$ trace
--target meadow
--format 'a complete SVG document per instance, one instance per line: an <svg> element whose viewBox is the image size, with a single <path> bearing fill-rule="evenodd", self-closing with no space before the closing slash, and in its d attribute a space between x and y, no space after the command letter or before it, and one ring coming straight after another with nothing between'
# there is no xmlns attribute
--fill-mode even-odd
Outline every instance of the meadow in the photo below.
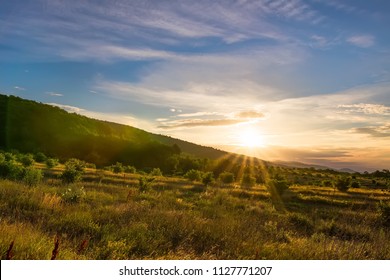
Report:
<svg viewBox="0 0 390 280"><path fill-rule="evenodd" d="M359 178L361 186L341 191L332 185L326 186L315 183L333 176L325 172L316 170L284 169L285 176L293 181L299 179L310 184L291 183L286 191L279 193L272 192L266 184L253 183L249 186L234 182L228 184L215 180L206 184L177 176L154 176L141 172L133 174L85 167L81 180L73 183L64 183L60 176L67 167L61 164L49 169L44 164L34 163L34 168L43 172L45 176L35 185L22 180L0 179L0 250L2 259L365 259L390 259L390 245L389 208L390 193L387 185L377 188L364 186L364 182L373 183L372 179Z"/></svg>

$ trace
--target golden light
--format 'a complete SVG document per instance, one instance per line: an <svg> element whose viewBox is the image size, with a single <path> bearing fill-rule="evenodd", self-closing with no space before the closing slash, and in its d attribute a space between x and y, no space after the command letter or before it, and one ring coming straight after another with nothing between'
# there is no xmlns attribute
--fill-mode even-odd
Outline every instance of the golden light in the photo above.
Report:
<svg viewBox="0 0 390 280"><path fill-rule="evenodd" d="M256 130L252 128L248 128L240 132L238 139L239 139L239 145L242 146L250 148L260 147L264 147L265 145L263 136Z"/></svg>

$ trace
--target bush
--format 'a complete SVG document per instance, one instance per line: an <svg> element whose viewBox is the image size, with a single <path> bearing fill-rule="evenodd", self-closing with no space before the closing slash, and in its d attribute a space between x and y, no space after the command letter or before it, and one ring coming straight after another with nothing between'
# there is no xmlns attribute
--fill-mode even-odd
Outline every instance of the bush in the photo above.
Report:
<svg viewBox="0 0 390 280"><path fill-rule="evenodd" d="M83 171L85 166L85 163L76 159L71 159L65 163L65 169L61 175L60 178L62 179L63 183L68 184L77 182L81 180Z"/></svg>
<svg viewBox="0 0 390 280"><path fill-rule="evenodd" d="M46 161L46 167L50 169L53 168L58 165L58 159L52 158L47 158Z"/></svg>
<svg viewBox="0 0 390 280"><path fill-rule="evenodd" d="M34 186L38 185L41 181L43 177L41 170L33 168L34 167L27 167L29 168L25 168L23 172L23 182L29 186Z"/></svg>
<svg viewBox="0 0 390 280"><path fill-rule="evenodd" d="M0 154L0 164L5 162L6 160L5 159L5 155L1 153Z"/></svg>
<svg viewBox="0 0 390 280"><path fill-rule="evenodd" d="M328 180L324 180L323 182L322 180L322 186L327 187L331 187L332 185L332 181Z"/></svg>
<svg viewBox="0 0 390 280"><path fill-rule="evenodd" d="M348 190L350 186L351 180L351 178L349 177L345 177L339 176L336 180L334 184L334 185L339 191L343 191L344 192Z"/></svg>
<svg viewBox="0 0 390 280"><path fill-rule="evenodd" d="M256 183L256 178L254 177L249 173L244 173L242 178L241 181L241 185L245 187L253 187Z"/></svg>
<svg viewBox="0 0 390 280"><path fill-rule="evenodd" d="M268 187L271 193L272 194L277 193L275 194L282 195L289 187L289 185L286 179L278 177L279 178L276 178L269 180L268 185Z"/></svg>
<svg viewBox="0 0 390 280"><path fill-rule="evenodd" d="M5 161L0 163L0 177L12 180L19 180L23 179L23 167L19 165L14 161Z"/></svg>
<svg viewBox="0 0 390 280"><path fill-rule="evenodd" d="M46 162L47 158L45 154L41 152L39 152L35 154L34 159L37 162L42 163Z"/></svg>
<svg viewBox="0 0 390 280"><path fill-rule="evenodd" d="M84 199L86 195L84 188L85 187L78 188L72 187L74 188L68 188L60 195L63 201L67 203L77 203Z"/></svg>
<svg viewBox="0 0 390 280"><path fill-rule="evenodd" d="M230 172L224 172L219 175L219 179L222 183L227 184L232 184L234 181L234 174Z"/></svg>
<svg viewBox="0 0 390 280"><path fill-rule="evenodd" d="M206 186L210 185L213 181L214 183L214 177L212 172L207 172L203 174L202 179L202 183Z"/></svg>
<svg viewBox="0 0 390 280"><path fill-rule="evenodd" d="M13 154L8 152L7 151L4 155L6 161L16 161L16 156Z"/></svg>
<svg viewBox="0 0 390 280"><path fill-rule="evenodd" d="M380 214L380 218L383 225L388 226L390 226L390 201L385 202L381 201L380 201L378 205L378 210Z"/></svg>
<svg viewBox="0 0 390 280"><path fill-rule="evenodd" d="M31 166L34 164L34 160L33 155L29 154L26 154L21 156L19 161L23 164L22 165L26 167Z"/></svg>
<svg viewBox="0 0 390 280"><path fill-rule="evenodd" d="M84 170L86 166L86 163L83 161L78 159L72 158L73 159L69 159L65 164L65 168L68 169L73 169L82 173Z"/></svg>
<svg viewBox="0 0 390 280"><path fill-rule="evenodd" d="M132 166L128 165L130 166L125 166L124 168L124 172L127 173L132 174L136 173L136 168L133 166Z"/></svg>
<svg viewBox="0 0 390 280"><path fill-rule="evenodd" d="M156 179L152 177L148 177L144 176L139 178L139 191L143 193L149 190L152 184L152 182Z"/></svg>
<svg viewBox="0 0 390 280"><path fill-rule="evenodd" d="M201 181L202 177L202 172L198 170L192 169L188 171L184 176L186 178L191 181Z"/></svg>
<svg viewBox="0 0 390 280"><path fill-rule="evenodd" d="M351 183L350 186L352 188L359 188L360 187L360 183L356 181L355 181Z"/></svg>
<svg viewBox="0 0 390 280"><path fill-rule="evenodd" d="M122 173L124 171L124 167L123 167L122 163L118 162L116 162L116 164L111 166L111 168L112 172L117 173L115 174Z"/></svg>
<svg viewBox="0 0 390 280"><path fill-rule="evenodd" d="M163 175L160 169L158 168L154 168L150 173L149 175L152 176L161 176Z"/></svg>

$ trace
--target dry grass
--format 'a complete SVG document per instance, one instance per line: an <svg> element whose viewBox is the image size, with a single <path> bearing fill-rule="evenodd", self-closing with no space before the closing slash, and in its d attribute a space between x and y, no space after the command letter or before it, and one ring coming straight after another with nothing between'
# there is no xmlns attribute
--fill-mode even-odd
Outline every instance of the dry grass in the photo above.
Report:
<svg viewBox="0 0 390 280"><path fill-rule="evenodd" d="M0 248L2 258L25 259L234 259L390 259L390 229L381 224L377 204L381 200L390 200L390 194L381 190L353 189L346 193L336 191L332 188L313 186L293 186L277 199L269 195L265 186L260 185L250 189L221 186L211 186L207 187L178 178L157 177L148 191L141 193L138 188L138 175L119 175L105 172L103 181L97 172L88 170L87 181L70 186L63 186L54 178L34 188L5 180L0 180ZM70 187L76 190L83 187L85 195L75 202L65 201L61 195Z"/></svg>

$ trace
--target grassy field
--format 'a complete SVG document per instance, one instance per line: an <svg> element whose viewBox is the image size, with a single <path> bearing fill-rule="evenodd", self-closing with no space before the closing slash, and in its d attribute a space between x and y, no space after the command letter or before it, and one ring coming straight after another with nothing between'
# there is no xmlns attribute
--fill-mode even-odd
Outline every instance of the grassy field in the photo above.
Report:
<svg viewBox="0 0 390 280"><path fill-rule="evenodd" d="M1 258L24 259L130 259L390 259L390 229L384 225L378 207L379 201L388 201L390 197L388 190L360 188L352 188L347 192L341 192L331 187L308 185L292 185L281 197L271 196L264 185L245 188L215 183L207 187L181 178L157 177L140 191L139 174L114 174L108 171L97 171L88 168L81 183L65 185L54 176L48 176L38 186L30 187L22 183L0 179L0 242ZM62 172L60 166L51 171L51 175ZM58 250L53 252L56 239Z"/></svg>

